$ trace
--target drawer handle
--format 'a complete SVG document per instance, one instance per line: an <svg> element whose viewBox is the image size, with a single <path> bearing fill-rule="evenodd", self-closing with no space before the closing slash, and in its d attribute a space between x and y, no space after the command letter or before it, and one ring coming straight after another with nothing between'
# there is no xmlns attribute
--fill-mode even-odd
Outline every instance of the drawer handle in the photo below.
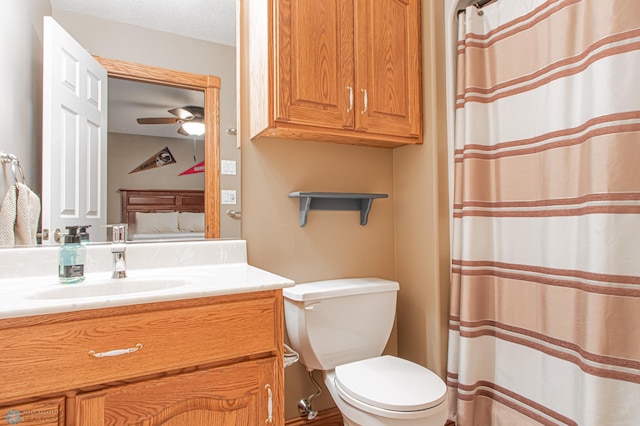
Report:
<svg viewBox="0 0 640 426"><path fill-rule="evenodd" d="M89 351L88 355L95 358L110 357L117 356L126 354L136 352L141 349L142 349L143 345L141 343L137 343L135 347L131 348L113 350L105 352L97 352L93 350Z"/></svg>
<svg viewBox="0 0 640 426"><path fill-rule="evenodd" d="M267 407L268 411L268 416L266 420L265 421L266 424L270 424L273 423L273 410L272 393L269 383L264 386L268 393L268 403Z"/></svg>
<svg viewBox="0 0 640 426"><path fill-rule="evenodd" d="M354 102L354 96L353 87L351 86L347 86L347 90L349 91L349 106L347 110L345 111L350 112L353 110Z"/></svg>

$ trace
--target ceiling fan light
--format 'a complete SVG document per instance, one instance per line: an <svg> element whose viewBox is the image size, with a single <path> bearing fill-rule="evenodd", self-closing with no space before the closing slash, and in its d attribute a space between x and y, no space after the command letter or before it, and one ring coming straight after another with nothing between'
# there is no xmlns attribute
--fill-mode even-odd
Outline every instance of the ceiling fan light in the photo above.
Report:
<svg viewBox="0 0 640 426"><path fill-rule="evenodd" d="M195 122L189 121L191 122L185 122L181 125L182 129L190 135L195 136L200 136L204 134L205 132L205 124L200 122Z"/></svg>

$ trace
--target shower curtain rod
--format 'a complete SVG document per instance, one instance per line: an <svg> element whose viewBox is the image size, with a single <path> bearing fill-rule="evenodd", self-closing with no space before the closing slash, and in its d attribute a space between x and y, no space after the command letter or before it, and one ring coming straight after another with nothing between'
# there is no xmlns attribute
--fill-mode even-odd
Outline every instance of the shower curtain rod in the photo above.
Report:
<svg viewBox="0 0 640 426"><path fill-rule="evenodd" d="M479 10L483 7L489 3L493 1L498 1L496 0L480 0L476 2L471 4L472 6L477 7L475 8ZM465 9L459 9L457 12L458 17L461 13L465 12Z"/></svg>
<svg viewBox="0 0 640 426"><path fill-rule="evenodd" d="M487 4L491 2L493 0L479 0L479 1L473 4L477 9L481 9L483 7Z"/></svg>

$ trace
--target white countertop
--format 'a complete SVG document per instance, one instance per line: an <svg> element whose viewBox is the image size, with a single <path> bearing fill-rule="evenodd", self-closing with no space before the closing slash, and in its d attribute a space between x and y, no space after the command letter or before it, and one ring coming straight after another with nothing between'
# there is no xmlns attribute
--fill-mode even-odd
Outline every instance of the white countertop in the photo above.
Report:
<svg viewBox="0 0 640 426"><path fill-rule="evenodd" d="M246 243L242 241L211 241L152 244L127 245L127 279L111 280L110 259L110 245L87 247L88 266L89 271L84 282L60 285L54 272L57 251L40 248L14 250L32 250L28 252L1 251L2 263L0 270L0 318L9 318L167 301L279 289L295 285L293 281L247 264L246 259ZM15 273L13 269L22 267L24 274ZM89 258L102 259L98 261L89 262ZM107 262L103 264L102 257L107 257Z"/></svg>

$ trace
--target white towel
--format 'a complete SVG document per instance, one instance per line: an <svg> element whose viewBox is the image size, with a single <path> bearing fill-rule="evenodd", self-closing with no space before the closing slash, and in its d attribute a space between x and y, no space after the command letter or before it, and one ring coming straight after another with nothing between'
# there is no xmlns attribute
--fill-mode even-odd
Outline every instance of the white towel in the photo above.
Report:
<svg viewBox="0 0 640 426"><path fill-rule="evenodd" d="M18 182L16 185L18 190L16 219L15 226L15 245L32 245L37 244L36 235L41 208L39 197L26 185Z"/></svg>
<svg viewBox="0 0 640 426"><path fill-rule="evenodd" d="M0 246L29 245L37 244L36 235L41 208L39 197L28 187L20 182L10 187L3 201L0 211Z"/></svg>
<svg viewBox="0 0 640 426"><path fill-rule="evenodd" d="M14 231L17 213L17 190L15 185L12 185L5 196L0 211L0 246L11 246L15 245L15 231Z"/></svg>

